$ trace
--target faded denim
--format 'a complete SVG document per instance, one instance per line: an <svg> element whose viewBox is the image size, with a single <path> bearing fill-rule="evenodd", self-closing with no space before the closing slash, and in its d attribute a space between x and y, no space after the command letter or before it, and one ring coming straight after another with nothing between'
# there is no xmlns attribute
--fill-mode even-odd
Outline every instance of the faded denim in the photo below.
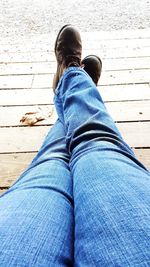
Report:
<svg viewBox="0 0 150 267"><path fill-rule="evenodd" d="M130 147L126 144L108 112L96 87L88 75L81 68L69 67L59 81L55 97L55 104L59 119L50 131L37 155L30 165L17 181L0 199L0 266L4 267L11 266L78 266L85 267L90 266L139 267L150 266L150 214L149 210L150 204L150 174L146 169L136 158Z"/></svg>

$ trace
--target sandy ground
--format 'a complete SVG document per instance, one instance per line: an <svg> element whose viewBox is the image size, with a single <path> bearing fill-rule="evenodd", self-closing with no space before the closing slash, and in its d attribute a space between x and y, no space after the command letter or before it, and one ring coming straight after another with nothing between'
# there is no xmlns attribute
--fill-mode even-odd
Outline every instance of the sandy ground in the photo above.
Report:
<svg viewBox="0 0 150 267"><path fill-rule="evenodd" d="M150 0L102 0L104 1L96 0L47 0L0 0L0 34L1 38L9 37L30 36L37 34L56 32L63 24L70 23L78 26L83 31L98 31L102 30L107 31L123 29L141 29L150 28Z"/></svg>

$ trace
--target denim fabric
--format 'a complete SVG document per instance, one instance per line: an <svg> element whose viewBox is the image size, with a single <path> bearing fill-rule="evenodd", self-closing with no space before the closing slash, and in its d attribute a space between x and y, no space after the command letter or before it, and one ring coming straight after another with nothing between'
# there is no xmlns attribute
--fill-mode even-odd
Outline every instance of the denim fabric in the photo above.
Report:
<svg viewBox="0 0 150 267"><path fill-rule="evenodd" d="M149 173L141 163L136 158L129 146L125 143L108 112L93 82L82 69L71 67L66 70L59 83L55 98L55 103L58 115L65 127L67 147L71 156L70 163L70 167L73 178L73 184L75 224L75 238L74 255L75 259L74 266L125 266L138 266L142 267L150 265L150 177Z"/></svg>
<svg viewBox="0 0 150 267"><path fill-rule="evenodd" d="M150 266L150 214L149 210L150 202L150 174L142 164L138 161L130 148L124 141L108 112L96 87L88 75L80 68L71 67L67 69L59 82L55 97L55 104L59 119L47 136L38 154L27 169L18 180L0 199L0 266L4 267L13 266L38 266L86 266L139 267Z"/></svg>
<svg viewBox="0 0 150 267"><path fill-rule="evenodd" d="M39 152L25 172L20 177L16 183L0 198L0 267L12 267L28 267L32 266L36 267L51 266L73 266L74 229L73 199L72 194L72 180L70 174L68 163L69 159L65 143L65 135L63 126L58 120L48 134Z"/></svg>

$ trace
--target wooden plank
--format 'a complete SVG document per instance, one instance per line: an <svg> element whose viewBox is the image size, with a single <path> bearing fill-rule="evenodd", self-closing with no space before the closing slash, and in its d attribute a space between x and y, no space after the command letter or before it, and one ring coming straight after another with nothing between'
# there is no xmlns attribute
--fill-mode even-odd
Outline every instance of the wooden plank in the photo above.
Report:
<svg viewBox="0 0 150 267"><path fill-rule="evenodd" d="M37 153L20 153L16 154L15 153L11 154L0 154L0 163L1 161L0 168L0 187L8 187L13 184L13 183L21 173L25 170L32 160L36 154Z"/></svg>
<svg viewBox="0 0 150 267"><path fill-rule="evenodd" d="M26 152L33 152L38 150L39 148L50 127L48 126L35 126L31 127L18 127L0 128L0 153ZM131 123L118 123L118 127L122 134L126 142L132 147L148 147L150 146L150 142L149 138L150 134L150 122L135 122Z"/></svg>
<svg viewBox="0 0 150 267"><path fill-rule="evenodd" d="M10 88L8 89L21 88L31 88L33 79L34 76L32 75L16 75L12 76L10 75L8 76L0 76L0 89L3 88L1 89L6 89Z"/></svg>
<svg viewBox="0 0 150 267"><path fill-rule="evenodd" d="M149 83L150 81L150 70L145 69L143 70L134 70L116 71L102 72L101 80L100 78L99 84L104 85L109 85L130 84L145 83Z"/></svg>
<svg viewBox="0 0 150 267"><path fill-rule="evenodd" d="M25 170L32 160L36 154L37 153L20 153L16 154L14 153L12 154L0 154L0 163L1 161L0 170L0 187L8 187L12 185L23 171ZM139 160L149 169L150 169L150 149L134 149L134 152Z"/></svg>
<svg viewBox="0 0 150 267"><path fill-rule="evenodd" d="M38 62L36 63L30 62L26 63L1 63L0 66L0 75L22 75L26 74L30 75L39 74L46 74L44 73L50 74L55 72L56 66L56 62ZM145 69L150 69L150 57L142 57L140 58L130 58L120 59L122 58L116 59L104 59L103 62L103 71L118 70L126 70Z"/></svg>
<svg viewBox="0 0 150 267"><path fill-rule="evenodd" d="M38 150L42 143L49 130L52 127L48 126L35 126L31 127L18 127L0 128L0 153L4 153L23 152L33 152Z"/></svg>
<svg viewBox="0 0 150 267"><path fill-rule="evenodd" d="M130 41L128 40L121 40L123 41L118 40L114 42L111 40L108 44L107 41L102 41L88 40L88 42L84 42L83 45L83 51L85 52L89 50L90 50L92 54L92 51L98 51L104 55L104 51L108 57L111 51L111 54L115 54L117 57L117 50L119 51L119 55L121 55L123 50L125 52L127 56L131 56L131 54L135 54L137 57L143 54L144 51L149 51L150 47L149 40L147 44L139 41L138 39L137 43L135 40ZM127 49L129 52L129 54L127 54ZM49 51L52 52L53 50ZM112 46L111 44L112 41ZM108 55L107 53L108 50ZM139 52L138 54L136 53ZM95 55L95 52L94 53Z"/></svg>
<svg viewBox="0 0 150 267"><path fill-rule="evenodd" d="M148 29L124 30L120 29L122 30L106 31L100 31L84 32L80 32L82 36L83 41L87 41L91 39L94 40L105 40L103 41L110 40L126 40L150 38L150 30ZM56 38L56 33L52 32L50 33L39 35L31 35L27 37L28 36L21 36L21 38L16 38L8 37L7 40L1 36L1 45L5 45L9 44L10 45L14 44L15 45L22 44L26 47L28 44L31 45L34 43L37 43L35 44L40 45L44 43L48 43L52 42L52 44L53 44Z"/></svg>
<svg viewBox="0 0 150 267"><path fill-rule="evenodd" d="M10 44L5 44L5 45L0 43L0 53L19 53L26 52L30 53L32 50L40 52L41 51L46 51L50 52L54 50L54 44L55 40L54 39L52 43L52 41L50 38L48 43L48 41L42 43L38 43L33 40L33 42L19 43L14 44L13 42ZM144 45L144 42L140 41L141 45ZM149 39L145 39L145 40L149 43ZM138 44L138 40L134 40L136 41L136 44Z"/></svg>
<svg viewBox="0 0 150 267"><path fill-rule="evenodd" d="M135 101L131 102L127 101L129 102L116 102L106 103L106 106L109 112L115 121L119 122L124 121L139 121L150 120L150 101Z"/></svg>
<svg viewBox="0 0 150 267"><path fill-rule="evenodd" d="M150 38L150 30L148 29L141 29L135 30L135 29L133 30L116 30L109 32L111 31L98 31L86 32L82 32L82 37L87 39L86 40L90 39L89 38L93 39L95 36L95 39L100 40L109 40L114 39L112 40L128 39L145 38Z"/></svg>
<svg viewBox="0 0 150 267"><path fill-rule="evenodd" d="M100 50L101 49L91 49L83 50L83 58L86 55L91 54L95 54L102 58L102 59L109 58L123 58L140 57L149 57L150 55L150 49L149 47L141 48L143 47L132 48L128 47L130 48L119 48L115 49L115 48L109 49L105 48Z"/></svg>
<svg viewBox="0 0 150 267"><path fill-rule="evenodd" d="M134 85L127 85L109 86L99 86L98 89L104 101L122 101L139 100L143 100L150 99L150 86L147 84L138 84Z"/></svg>
<svg viewBox="0 0 150 267"><path fill-rule="evenodd" d="M145 83L149 83L150 81L150 71L148 70L132 70L128 71L116 71L104 72L103 71L102 76L99 82L100 85L111 85L128 84ZM45 88L49 87L52 83L52 76L46 74L44 75L35 75L34 78L32 88L39 88L43 87Z"/></svg>
<svg viewBox="0 0 150 267"><path fill-rule="evenodd" d="M150 147L150 122L134 122L132 123L117 123L117 125L125 141L128 145L132 147L139 148Z"/></svg>
<svg viewBox="0 0 150 267"><path fill-rule="evenodd" d="M46 88L52 87L53 79L53 73L52 75L48 74L43 74L39 75L34 75L34 79L33 81L32 88L43 88L41 87Z"/></svg>
<svg viewBox="0 0 150 267"><path fill-rule="evenodd" d="M105 48L110 49L115 48L127 48L150 47L150 38L145 38L119 39L115 40L115 39L108 40L97 39L96 35L92 36L94 37L90 37L87 41L87 37L83 38L83 49L101 49ZM0 53L18 53L26 51L27 52L36 51L40 52L41 51L53 52L54 48L54 44L55 40L49 39L50 40L49 42L46 40L41 43L39 41L38 43L33 40L33 42L31 43L13 44L0 44Z"/></svg>
<svg viewBox="0 0 150 267"><path fill-rule="evenodd" d="M7 63L12 62L10 63L16 62L14 63L25 62L41 62L54 61L55 59L53 54L53 56L49 53L45 51L36 52L32 51L31 52L27 52L13 53L7 53L1 54L0 61L0 63Z"/></svg>
<svg viewBox="0 0 150 267"><path fill-rule="evenodd" d="M149 39L150 37L150 33L149 29L142 29L134 30L136 29L132 30L116 30L109 32L111 31L99 31L85 32L81 32L81 37L82 35L83 42L91 40L98 41L103 41L107 42L112 41L112 42L124 40L124 41L128 40L128 41L132 40L137 41L135 40ZM41 45L46 44L49 46L53 46L56 38L56 33L51 33L39 35L33 35L29 37L25 37L24 39L23 35L21 38L7 38L7 42L6 43L6 38L1 37L1 43L0 43L4 48L4 50L8 50L8 47L13 45L15 49L19 44L19 46L23 46L30 49L33 47L33 44L36 44L36 47L40 47Z"/></svg>
<svg viewBox="0 0 150 267"><path fill-rule="evenodd" d="M56 68L56 62L46 62L34 63L31 62L27 63L1 63L0 66L0 75L24 75L31 74L29 75L37 74L54 73L54 72Z"/></svg>
<svg viewBox="0 0 150 267"><path fill-rule="evenodd" d="M126 70L143 69L150 69L150 57L142 57L136 58L132 57L134 58L127 58L121 59L123 58L113 59L104 59L103 62L103 71L106 70L106 71L111 70Z"/></svg>
<svg viewBox="0 0 150 267"><path fill-rule="evenodd" d="M24 89L20 89L16 90L0 90L0 104L1 106L10 105L28 105L33 104L35 105L40 104L52 104L53 102L53 90L51 89L28 89L22 90Z"/></svg>
<svg viewBox="0 0 150 267"><path fill-rule="evenodd" d="M139 39L135 38L131 39L120 39L102 40L98 40L96 36L92 37L94 38L90 37L90 39L85 38L83 41L83 47L85 50L88 49L92 48L97 49L105 49L103 48L109 49L116 48L114 49L122 48L126 49L127 48L137 48L142 47L142 48L146 47L150 47L150 38L143 38Z"/></svg>
<svg viewBox="0 0 150 267"><path fill-rule="evenodd" d="M134 47L136 48L129 47L121 48L123 47L117 48L111 48L99 47L99 49L92 48L86 49L83 50L83 58L88 55L91 54L95 54L102 58L102 59L121 58L129 58L138 57L136 58L143 57L149 57L150 55L150 48L148 47ZM13 62L17 63L22 62L45 62L50 61L54 62L56 61L55 57L54 52L44 51L45 50L39 51L34 51L34 48L32 51L28 52L16 52L10 53L6 52L2 54L1 53L0 63L8 63Z"/></svg>
<svg viewBox="0 0 150 267"><path fill-rule="evenodd" d="M48 118L42 121L40 121L35 125L45 125L49 124L50 125L55 123L57 117L56 112L54 109L54 105L46 105L42 106L38 105L40 106L16 106L0 107L0 126L19 126L23 125L20 121L20 120L24 114L30 112L34 112L39 111L39 107L41 110L42 115L43 113L48 116L48 112L50 112L52 113L51 117Z"/></svg>
<svg viewBox="0 0 150 267"><path fill-rule="evenodd" d="M12 75L6 76L0 76L0 89L15 89L26 88L28 89L32 87L33 88L49 88L52 86L53 78L53 74L41 74L37 75L18 75L10 76ZM145 69L141 70L134 70L116 71L102 72L102 76L99 82L99 84L104 85L113 85L128 84L149 83L150 81L150 74L149 76L150 71L148 69Z"/></svg>
<svg viewBox="0 0 150 267"><path fill-rule="evenodd" d="M134 70L116 71L102 72L102 76L99 82L100 85L111 85L130 84L149 83L150 81L150 71L147 69L143 69L145 70ZM42 75L35 75L34 78L32 86L32 88L40 88L42 87L47 88L52 84L53 76L49 74L44 74L46 75L40 74Z"/></svg>
<svg viewBox="0 0 150 267"><path fill-rule="evenodd" d="M28 89L22 90L24 89L8 90L0 90L0 106L5 106L20 105L18 106L27 105L53 104L53 99L54 95L52 89L46 89L42 88L40 89ZM140 100L149 100L150 98L150 88L148 84L137 84L135 85L128 85L106 86L99 86L98 89L103 98L104 101L119 101Z"/></svg>
<svg viewBox="0 0 150 267"><path fill-rule="evenodd" d="M114 102L106 103L106 106L109 112L115 121L119 122L124 121L141 121L150 120L150 101L135 101L131 102L127 101L128 102ZM40 108L42 113L47 114L47 116L49 111L53 113L52 114L51 117L37 123L37 125L45 125L50 124L48 125L54 124L55 120L56 122L57 115L53 105L39 105L37 106L12 106L0 107L0 126L6 127L7 126L20 126L23 124L19 121L25 113L30 112L36 112Z"/></svg>
<svg viewBox="0 0 150 267"><path fill-rule="evenodd" d="M105 59L106 58L123 58L140 57L145 57L150 56L150 48L148 47L139 47L141 46L133 47L128 47L112 48L108 48L104 46L103 45L103 49L102 47L96 48L92 47L94 48L84 49L83 51L83 55L92 54L96 54L100 56Z"/></svg>
<svg viewBox="0 0 150 267"><path fill-rule="evenodd" d="M133 149L134 152L139 161L142 162L145 167L149 170L150 170L150 149Z"/></svg>
<svg viewBox="0 0 150 267"><path fill-rule="evenodd" d="M0 89L28 89L32 87L33 88L48 88L52 87L53 78L53 74L41 74L39 75L16 75L0 76Z"/></svg>

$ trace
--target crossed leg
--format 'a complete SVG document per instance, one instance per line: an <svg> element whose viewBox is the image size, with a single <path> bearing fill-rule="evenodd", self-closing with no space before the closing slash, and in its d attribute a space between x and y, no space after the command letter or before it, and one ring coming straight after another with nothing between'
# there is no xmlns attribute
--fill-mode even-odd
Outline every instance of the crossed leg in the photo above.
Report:
<svg viewBox="0 0 150 267"><path fill-rule="evenodd" d="M130 147L126 144L107 111L102 99L91 79L86 74L83 69L75 67L70 67L64 73L60 80L56 91L55 102L58 115L65 127L67 148L71 154L70 165L73 181L75 225L74 266L111 266L132 267L136 266L140 267L149 266L150 260L150 223L150 196L149 192L150 186L150 174L140 162L136 158Z"/></svg>

